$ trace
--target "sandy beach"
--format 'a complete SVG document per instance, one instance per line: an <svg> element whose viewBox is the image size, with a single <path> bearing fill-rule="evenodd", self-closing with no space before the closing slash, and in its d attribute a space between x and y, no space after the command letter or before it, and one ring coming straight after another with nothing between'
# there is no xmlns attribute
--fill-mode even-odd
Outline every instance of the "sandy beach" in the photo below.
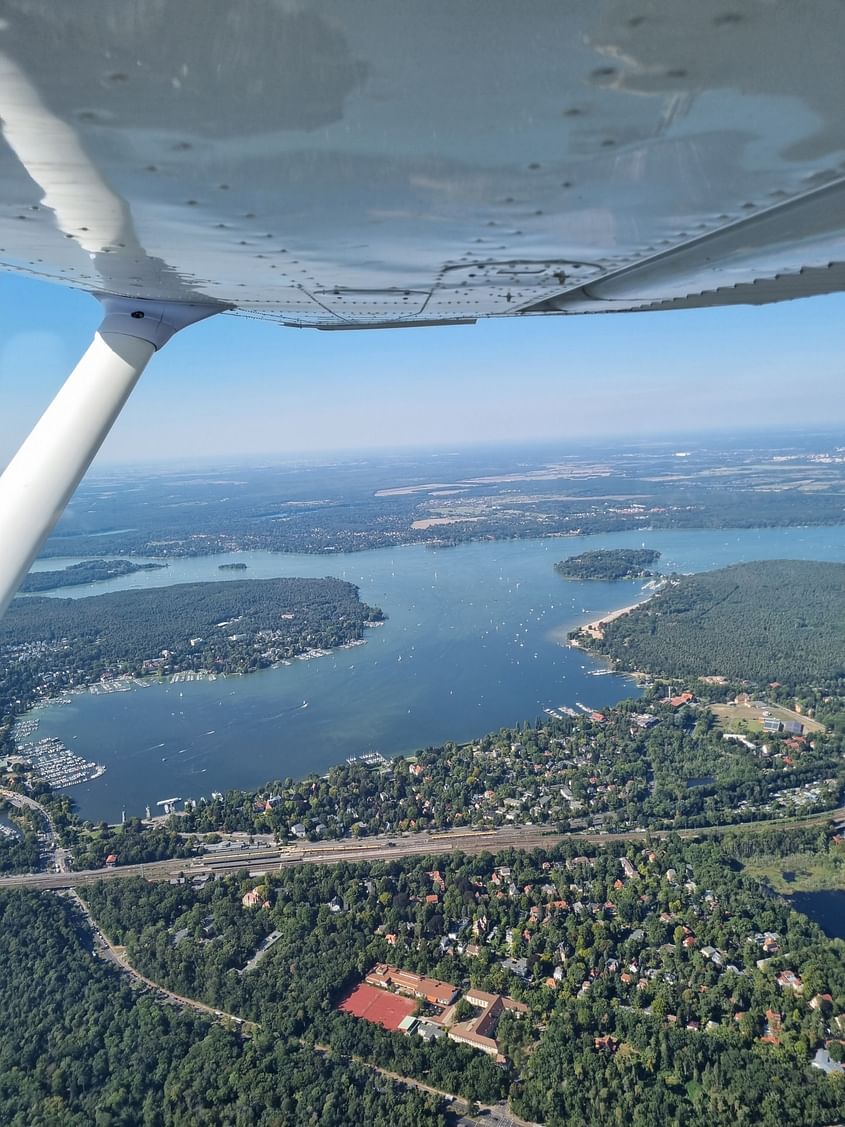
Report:
<svg viewBox="0 0 845 1127"><path fill-rule="evenodd" d="M636 602L608 613L597 619L578 627L579 633L583 633L594 639L601 639L604 635L604 629L606 625L627 614L650 599L653 595L650 594ZM579 643L577 639L570 639L570 644L578 646Z"/></svg>

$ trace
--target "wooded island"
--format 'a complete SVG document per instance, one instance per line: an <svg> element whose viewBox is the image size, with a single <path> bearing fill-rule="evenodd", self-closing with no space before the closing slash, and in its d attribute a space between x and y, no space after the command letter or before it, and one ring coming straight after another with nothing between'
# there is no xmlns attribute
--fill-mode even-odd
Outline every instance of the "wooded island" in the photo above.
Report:
<svg viewBox="0 0 845 1127"><path fill-rule="evenodd" d="M338 579L277 578L174 585L160 588L114 592L82 599L32 598L15 600L0 624L0 718L18 714L37 701L71 688L122 675L169 674L177 672L244 673L289 659L308 650L328 649L361 639L366 622L382 620L382 611L360 602L356 586Z"/></svg>
<svg viewBox="0 0 845 1127"><path fill-rule="evenodd" d="M555 569L560 576L566 579L583 580L600 580L611 581L652 577L655 573L650 569L660 556L660 551L644 549L604 549L588 551L561 561L555 565Z"/></svg>

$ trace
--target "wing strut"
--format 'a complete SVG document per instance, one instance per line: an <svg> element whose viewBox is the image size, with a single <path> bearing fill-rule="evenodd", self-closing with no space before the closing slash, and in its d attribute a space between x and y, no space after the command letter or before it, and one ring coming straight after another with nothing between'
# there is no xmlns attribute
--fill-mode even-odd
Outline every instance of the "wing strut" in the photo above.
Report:
<svg viewBox="0 0 845 1127"><path fill-rule="evenodd" d="M219 312L222 306L100 297L106 314L89 347L0 478L0 617L4 611L93 459L153 353L179 329Z"/></svg>

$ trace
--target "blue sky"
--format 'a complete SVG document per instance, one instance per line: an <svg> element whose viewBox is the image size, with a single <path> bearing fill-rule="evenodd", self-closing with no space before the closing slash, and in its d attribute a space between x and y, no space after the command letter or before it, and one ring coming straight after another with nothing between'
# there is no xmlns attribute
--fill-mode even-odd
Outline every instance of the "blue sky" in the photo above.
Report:
<svg viewBox="0 0 845 1127"><path fill-rule="evenodd" d="M221 316L182 331L152 361L98 458L99 464L254 453L279 456L324 450L470 443L503 439L529 440L618 435L631 439L652 434L676 435L700 430L845 423L842 375L845 364L845 294L764 307L605 316L505 319L461 327L341 333L289 329L241 317ZM11 275L0 277L0 463L6 462L86 347L99 321L99 305L85 294Z"/></svg>

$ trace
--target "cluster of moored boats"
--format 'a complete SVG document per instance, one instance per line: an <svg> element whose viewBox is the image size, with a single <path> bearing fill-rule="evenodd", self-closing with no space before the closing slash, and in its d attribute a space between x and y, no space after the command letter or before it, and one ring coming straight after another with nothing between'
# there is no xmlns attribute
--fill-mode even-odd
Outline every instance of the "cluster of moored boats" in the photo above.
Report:
<svg viewBox="0 0 845 1127"><path fill-rule="evenodd" d="M579 712L572 708L567 706L558 706L555 708L546 708L542 711L553 719L563 719L565 715L574 718L579 717ZM593 711L579 702L576 702L580 710L585 713L590 713Z"/></svg>
<svg viewBox="0 0 845 1127"><path fill-rule="evenodd" d="M53 787L62 788L91 780L100 777L106 770L105 766L91 761L87 761L70 751L62 741L54 737L46 737L34 743L18 744L16 750L18 755L29 763L34 770Z"/></svg>

